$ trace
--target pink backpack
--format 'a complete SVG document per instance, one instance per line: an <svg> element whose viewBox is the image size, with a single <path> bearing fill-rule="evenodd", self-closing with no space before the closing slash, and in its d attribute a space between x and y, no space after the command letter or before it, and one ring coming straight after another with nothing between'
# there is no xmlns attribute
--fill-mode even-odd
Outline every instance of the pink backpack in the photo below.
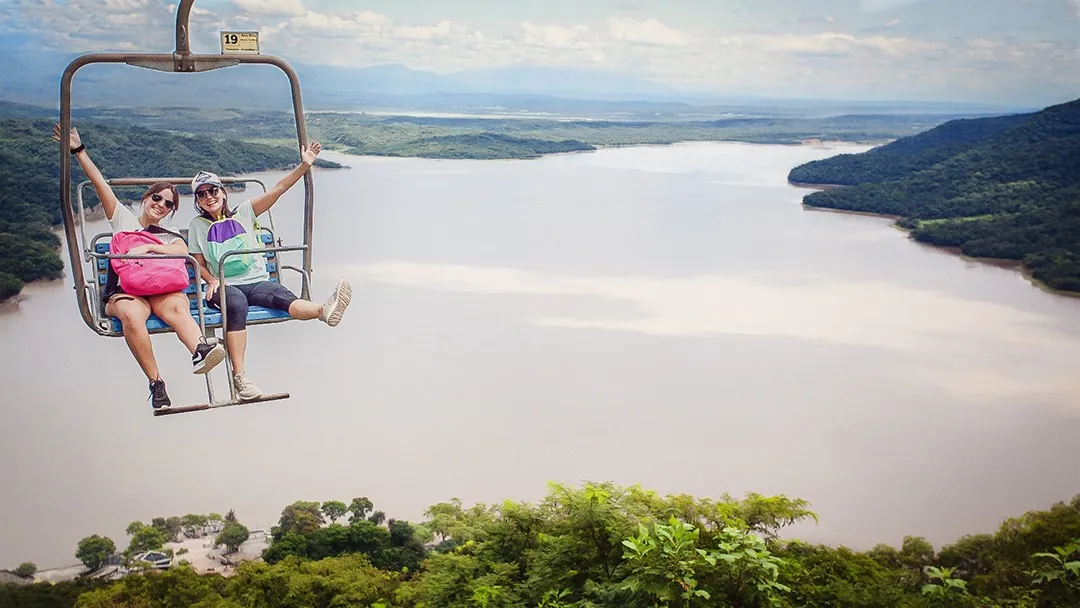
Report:
<svg viewBox="0 0 1080 608"><path fill-rule="evenodd" d="M112 259L111 264L119 279L120 287L128 294L142 296L165 294L184 290L190 283L185 259ZM162 241L151 233L143 231L124 231L114 234L111 240L111 254L122 255L136 247L150 244L163 245Z"/></svg>

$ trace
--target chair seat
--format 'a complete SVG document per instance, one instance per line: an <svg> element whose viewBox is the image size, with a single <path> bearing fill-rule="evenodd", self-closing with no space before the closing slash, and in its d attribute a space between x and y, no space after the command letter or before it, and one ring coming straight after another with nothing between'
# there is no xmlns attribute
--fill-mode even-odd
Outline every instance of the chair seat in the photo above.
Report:
<svg viewBox="0 0 1080 608"><path fill-rule="evenodd" d="M249 306L247 318L248 323L263 321L291 318L287 311L266 308L258 306ZM221 313L218 309L204 309L204 316L207 327L222 327ZM146 323L147 331L167 329L167 324L152 313ZM113 332L122 333L122 325L118 318L109 317ZM191 314L198 324L198 311L192 309Z"/></svg>

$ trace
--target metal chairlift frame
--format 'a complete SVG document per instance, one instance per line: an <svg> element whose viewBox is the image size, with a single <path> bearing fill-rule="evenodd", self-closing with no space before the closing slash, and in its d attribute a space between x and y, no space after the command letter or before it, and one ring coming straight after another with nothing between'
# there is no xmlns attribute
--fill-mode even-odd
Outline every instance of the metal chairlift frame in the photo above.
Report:
<svg viewBox="0 0 1080 608"><path fill-rule="evenodd" d="M255 54L197 54L191 52L189 18L195 0L180 0L176 13L175 50L170 54L140 53L89 53L77 57L69 63L62 75L60 91L60 177L61 209L75 292L82 319L89 328L102 336L117 337L123 333L114 332L96 311L96 284L86 281L83 263L100 259L183 258L194 267L199 326L205 337L216 337L215 329L206 327L202 283L198 276L198 264L192 255L121 255L103 254L93 250L86 238L82 190L89 182L82 182L78 187L79 225L83 246L80 250L71 196L71 168L70 145L72 80L78 69L93 63L122 64L164 72L183 73L198 73L245 64L274 65L284 72L290 83L298 148L306 147L308 142L299 79L294 69L284 60L273 55ZM303 279L301 298L310 299L314 190L311 169L303 174L305 196L303 245L281 246L280 239L271 247L231 251L219 261L219 277L227 258L232 255L303 251L302 268L280 266L300 273ZM288 393L269 394L252 400L239 401L232 381L228 381L230 400L216 403L210 375L206 374L208 404L155 409L154 416L205 410L221 407L290 398ZM122 178L106 180L112 186L147 186L161 180L178 185L190 184L190 177L165 178ZM267 190L260 180L222 177L224 185L254 181ZM222 279L221 315L223 335L227 302ZM252 325L288 321L290 318L255 321ZM226 368L232 378L231 363L226 356ZM150 333L171 333L169 328Z"/></svg>

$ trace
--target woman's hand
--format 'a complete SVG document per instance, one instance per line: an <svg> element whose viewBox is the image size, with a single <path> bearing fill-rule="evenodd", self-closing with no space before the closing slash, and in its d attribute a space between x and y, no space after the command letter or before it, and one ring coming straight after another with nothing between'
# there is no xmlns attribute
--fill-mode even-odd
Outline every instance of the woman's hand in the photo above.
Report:
<svg viewBox="0 0 1080 608"><path fill-rule="evenodd" d="M217 290L219 286L219 280L216 278L212 278L206 282L207 284L205 292L205 299L209 301Z"/></svg>
<svg viewBox="0 0 1080 608"><path fill-rule="evenodd" d="M321 146L319 142L311 142L311 146L306 148L302 147L301 150L301 156L303 164L309 166L313 165L317 157L321 150Z"/></svg>
<svg viewBox="0 0 1080 608"><path fill-rule="evenodd" d="M82 144L81 139L76 128L72 127L70 131L70 150L74 150ZM55 141L60 142L62 138L61 133L61 124L55 123L52 137Z"/></svg>

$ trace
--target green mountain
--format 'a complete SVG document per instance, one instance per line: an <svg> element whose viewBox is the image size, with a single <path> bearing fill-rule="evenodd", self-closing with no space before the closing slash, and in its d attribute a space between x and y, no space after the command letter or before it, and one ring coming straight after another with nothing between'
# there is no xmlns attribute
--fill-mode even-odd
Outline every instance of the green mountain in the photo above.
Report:
<svg viewBox="0 0 1080 608"><path fill-rule="evenodd" d="M969 256L1016 260L1039 281L1058 290L1080 292L1080 99L1030 114L952 121L928 131L858 155L849 154L797 166L788 174L791 182L845 186L812 193L803 199L807 206L899 216L898 225L910 230L914 239L938 246L954 247Z"/></svg>
<svg viewBox="0 0 1080 608"><path fill-rule="evenodd" d="M60 240L53 231L62 221L59 200L59 179L58 146L51 138L54 121L16 117L0 119L0 301L18 295L24 283L40 279L60 278L63 267L58 251ZM106 177L194 175L200 169L211 168L221 175L226 175L292 167L300 160L296 150L291 148L176 134L131 126L117 126L77 121L75 125L96 163ZM73 159L72 186L87 179ZM138 196L138 190L117 190L121 198ZM92 208L99 203L91 188L87 202ZM341 166L320 159L316 164L326 167Z"/></svg>

